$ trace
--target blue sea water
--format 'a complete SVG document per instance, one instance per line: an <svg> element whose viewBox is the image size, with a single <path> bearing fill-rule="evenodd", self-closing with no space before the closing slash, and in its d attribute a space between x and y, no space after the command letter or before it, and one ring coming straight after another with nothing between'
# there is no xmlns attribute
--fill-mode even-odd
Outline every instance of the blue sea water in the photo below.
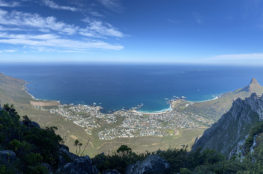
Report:
<svg viewBox="0 0 263 174"><path fill-rule="evenodd" d="M103 111L107 112L123 108L130 108L143 103L142 111L152 112L161 110L169 107L166 98L170 100L174 96L185 96L188 100L195 101L209 100L223 93L237 89L246 86L252 77L254 77L263 84L263 67L257 67L204 66L182 65L112 65L108 64L104 65L87 64L79 65L37 64L0 64L0 72L13 77L22 79L28 82L27 88L31 94L37 98L51 100L58 100L65 104L92 104L95 102L103 107Z"/></svg>

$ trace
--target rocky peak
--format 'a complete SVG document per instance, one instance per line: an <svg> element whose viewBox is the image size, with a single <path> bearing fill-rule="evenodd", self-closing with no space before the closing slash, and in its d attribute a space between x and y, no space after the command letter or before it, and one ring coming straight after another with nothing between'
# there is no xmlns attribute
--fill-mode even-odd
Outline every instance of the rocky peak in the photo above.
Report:
<svg viewBox="0 0 263 174"><path fill-rule="evenodd" d="M255 78L252 78L249 85L242 89L245 91L249 92L253 93L251 92L256 92L260 90L261 88L262 90L262 87L259 83Z"/></svg>

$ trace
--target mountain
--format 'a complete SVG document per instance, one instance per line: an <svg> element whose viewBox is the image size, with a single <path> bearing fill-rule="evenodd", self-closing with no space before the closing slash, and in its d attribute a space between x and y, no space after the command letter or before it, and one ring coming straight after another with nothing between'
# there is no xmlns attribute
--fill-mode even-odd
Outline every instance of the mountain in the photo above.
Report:
<svg viewBox="0 0 263 174"><path fill-rule="evenodd" d="M201 148L202 150L207 149L212 149L222 153L227 156L232 156L232 155L241 153L241 155L245 155L248 149L252 148L254 139L255 135L256 136L263 131L262 127L257 127L263 119L263 95L260 97L255 94L257 93L253 93L250 97L243 99L236 99L233 103L231 109L226 113L210 128L206 130L201 138L197 140L192 149L195 150ZM253 79L248 87L241 89L244 90L255 91L260 87L256 80ZM257 128L256 133L254 132Z"/></svg>
<svg viewBox="0 0 263 174"><path fill-rule="evenodd" d="M215 121L216 121L231 108L233 101L234 101L239 98L244 99L250 96L251 96L252 93L256 93L258 95L262 95L263 93L263 88L258 82L255 78L252 78L250 82L246 87L238 89L232 92L228 92L213 100L202 102L194 102L196 103L186 102L187 103L188 103L187 107L177 107L176 109L180 108L179 109L179 111L183 112L187 112L194 113L198 115L202 115L203 117L211 119ZM183 105L185 105L185 102L183 102Z"/></svg>
<svg viewBox="0 0 263 174"><path fill-rule="evenodd" d="M241 90L241 91L245 91L251 93L261 93L262 91L262 87L261 86L255 78L252 78L250 84L244 88L242 89Z"/></svg>

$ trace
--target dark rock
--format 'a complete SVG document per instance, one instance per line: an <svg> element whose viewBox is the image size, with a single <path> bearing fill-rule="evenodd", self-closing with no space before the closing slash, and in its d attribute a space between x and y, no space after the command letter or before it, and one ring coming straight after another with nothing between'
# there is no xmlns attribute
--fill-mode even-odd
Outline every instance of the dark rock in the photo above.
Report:
<svg viewBox="0 0 263 174"><path fill-rule="evenodd" d="M143 161L141 161L127 167L126 174L164 174L168 172L170 167L170 164L166 161L157 155L152 155L148 157Z"/></svg>
<svg viewBox="0 0 263 174"><path fill-rule="evenodd" d="M107 170L102 173L104 174L120 174L118 170L112 169L114 170Z"/></svg>
<svg viewBox="0 0 263 174"><path fill-rule="evenodd" d="M61 150L65 150L69 152L69 150L68 146L61 144L60 143L60 148Z"/></svg>
<svg viewBox="0 0 263 174"><path fill-rule="evenodd" d="M72 162L68 163L62 167L58 170L58 173L65 174L97 174L98 172L97 168L92 164L92 160L87 156L83 157L78 157Z"/></svg>
<svg viewBox="0 0 263 174"><path fill-rule="evenodd" d="M52 167L47 163L43 163L40 165L44 167L48 170L48 174L53 174Z"/></svg>
<svg viewBox="0 0 263 174"><path fill-rule="evenodd" d="M28 120L24 121L26 120L22 121L22 124L30 128L40 128L40 125L37 123L33 121L26 121Z"/></svg>
<svg viewBox="0 0 263 174"><path fill-rule="evenodd" d="M16 156L15 152L8 150L3 150L5 151L0 151L0 161L3 163L7 163L5 164L10 163L11 163L15 161L16 160Z"/></svg>
<svg viewBox="0 0 263 174"><path fill-rule="evenodd" d="M70 152L69 153L69 149L68 147L64 145L60 145L59 152L59 167L62 167L66 164L73 161L77 158L78 158L78 156Z"/></svg>

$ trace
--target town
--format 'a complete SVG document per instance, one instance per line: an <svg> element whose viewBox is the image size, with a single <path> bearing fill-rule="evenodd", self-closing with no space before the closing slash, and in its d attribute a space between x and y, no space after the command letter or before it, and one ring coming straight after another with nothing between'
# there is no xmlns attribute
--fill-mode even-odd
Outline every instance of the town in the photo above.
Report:
<svg viewBox="0 0 263 174"><path fill-rule="evenodd" d="M101 106L91 105L60 105L56 107L49 110L51 114L57 114L67 119L72 121L76 124L84 128L89 135L93 135L93 131L96 130L98 138L101 140L111 140L117 138L128 138L150 136L155 136L159 137L177 135L179 129L186 128L194 128L205 127L212 124L211 120L205 118L196 114L189 112L185 112L177 111L173 108L170 110L165 111L156 113L145 113L138 111L134 108L127 110L119 110L112 113L101 113Z"/></svg>

